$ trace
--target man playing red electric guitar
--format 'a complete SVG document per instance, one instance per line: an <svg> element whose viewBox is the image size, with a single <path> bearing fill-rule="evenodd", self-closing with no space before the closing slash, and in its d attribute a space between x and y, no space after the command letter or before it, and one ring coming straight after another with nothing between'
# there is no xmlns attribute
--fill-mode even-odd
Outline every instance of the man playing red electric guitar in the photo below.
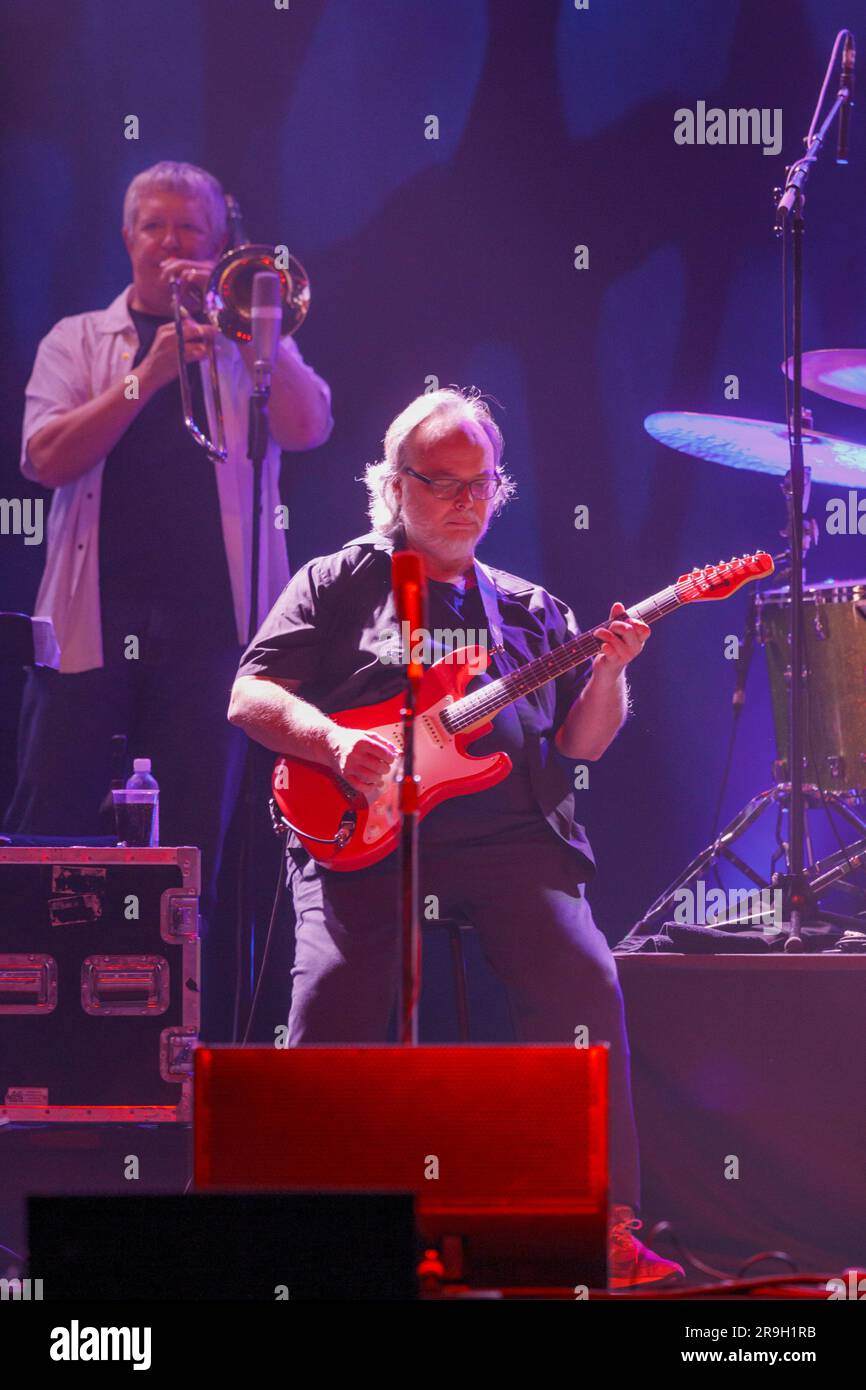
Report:
<svg viewBox="0 0 866 1390"><path fill-rule="evenodd" d="M570 608L530 581L484 566L475 557L476 547L515 487L500 465L504 440L483 400L449 388L422 395L395 419L385 436L384 459L366 470L373 531L306 565L292 578L242 659L232 693L228 719L266 747L326 767L367 798L376 798L394 772L397 748L378 732L340 726L329 715L393 698L403 687L399 628L392 595L391 554L405 547L421 553L428 578L427 650L435 661L437 636L467 632L467 643L490 647L490 672L476 678L473 689L555 649L579 632ZM651 630L615 603L591 668L573 669L508 705L471 747L472 756L506 751L514 766L507 777L486 789L448 798L428 812L420 827L421 897L437 899L440 918L463 913L477 930L487 961L506 986L517 1040L526 1043L572 1042L584 1026L591 1042L609 1042L611 1190L609 1282L616 1287L682 1276L682 1267L655 1254L636 1239L640 1163L631 1097L628 1044L616 964L583 893L595 866L583 828L574 820L574 764L597 760L614 740L627 715L626 665L639 654ZM386 1041L399 975L396 854L351 873L324 868L290 835L287 866L295 906L296 940L288 1045Z"/></svg>

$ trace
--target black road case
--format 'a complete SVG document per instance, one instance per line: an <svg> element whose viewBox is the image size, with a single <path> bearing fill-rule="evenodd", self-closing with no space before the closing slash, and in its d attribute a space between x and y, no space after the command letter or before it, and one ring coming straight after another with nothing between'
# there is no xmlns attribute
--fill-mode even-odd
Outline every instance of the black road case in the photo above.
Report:
<svg viewBox="0 0 866 1390"><path fill-rule="evenodd" d="M188 1123L191 1118L192 1058L200 1027L199 892L199 850L195 848L61 848L0 848L0 1116L10 1121L49 1122L163 1121Z"/></svg>

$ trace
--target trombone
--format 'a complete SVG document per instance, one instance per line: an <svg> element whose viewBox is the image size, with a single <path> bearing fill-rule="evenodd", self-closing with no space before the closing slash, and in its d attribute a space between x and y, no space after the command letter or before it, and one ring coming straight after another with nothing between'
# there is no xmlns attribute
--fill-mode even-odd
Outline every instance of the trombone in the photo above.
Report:
<svg viewBox="0 0 866 1390"><path fill-rule="evenodd" d="M279 276L282 302L281 336L294 334L305 319L310 301L309 279L303 265L281 248L244 242L227 251L214 267L202 297L201 314L226 337L239 343L252 341L252 309L254 276L261 271L275 272ZM171 282L172 307L177 338L183 421L190 435L214 460L225 461L228 454L218 373L213 346L208 347L207 356L217 437L213 441L197 424L194 417L183 319L192 316L182 303L182 285L178 278ZM229 196L226 200L231 224L236 237L241 229L236 201Z"/></svg>

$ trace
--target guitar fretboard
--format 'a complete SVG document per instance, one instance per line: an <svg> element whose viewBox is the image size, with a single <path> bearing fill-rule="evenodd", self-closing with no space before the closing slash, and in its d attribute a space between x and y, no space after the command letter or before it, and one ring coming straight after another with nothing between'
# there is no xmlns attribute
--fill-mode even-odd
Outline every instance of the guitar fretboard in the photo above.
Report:
<svg viewBox="0 0 866 1390"><path fill-rule="evenodd" d="M577 666L597 653L603 641L595 635L597 629L591 629L506 675L461 698L442 712L441 719L448 732L454 734L493 719L499 711L511 703ZM687 587L679 583L667 588L627 610L626 616L650 624L681 607L692 595L682 591Z"/></svg>

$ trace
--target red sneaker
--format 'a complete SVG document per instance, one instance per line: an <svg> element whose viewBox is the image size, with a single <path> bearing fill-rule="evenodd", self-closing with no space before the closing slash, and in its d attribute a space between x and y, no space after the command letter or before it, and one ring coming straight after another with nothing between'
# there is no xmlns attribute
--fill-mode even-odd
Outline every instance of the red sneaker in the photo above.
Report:
<svg viewBox="0 0 866 1390"><path fill-rule="evenodd" d="M632 1233L643 1225L642 1221L636 1217L632 1208L624 1204L616 1204L611 1207L608 1225L608 1288L618 1288L657 1283L670 1279L685 1279L684 1268L677 1263L659 1256L642 1244Z"/></svg>

